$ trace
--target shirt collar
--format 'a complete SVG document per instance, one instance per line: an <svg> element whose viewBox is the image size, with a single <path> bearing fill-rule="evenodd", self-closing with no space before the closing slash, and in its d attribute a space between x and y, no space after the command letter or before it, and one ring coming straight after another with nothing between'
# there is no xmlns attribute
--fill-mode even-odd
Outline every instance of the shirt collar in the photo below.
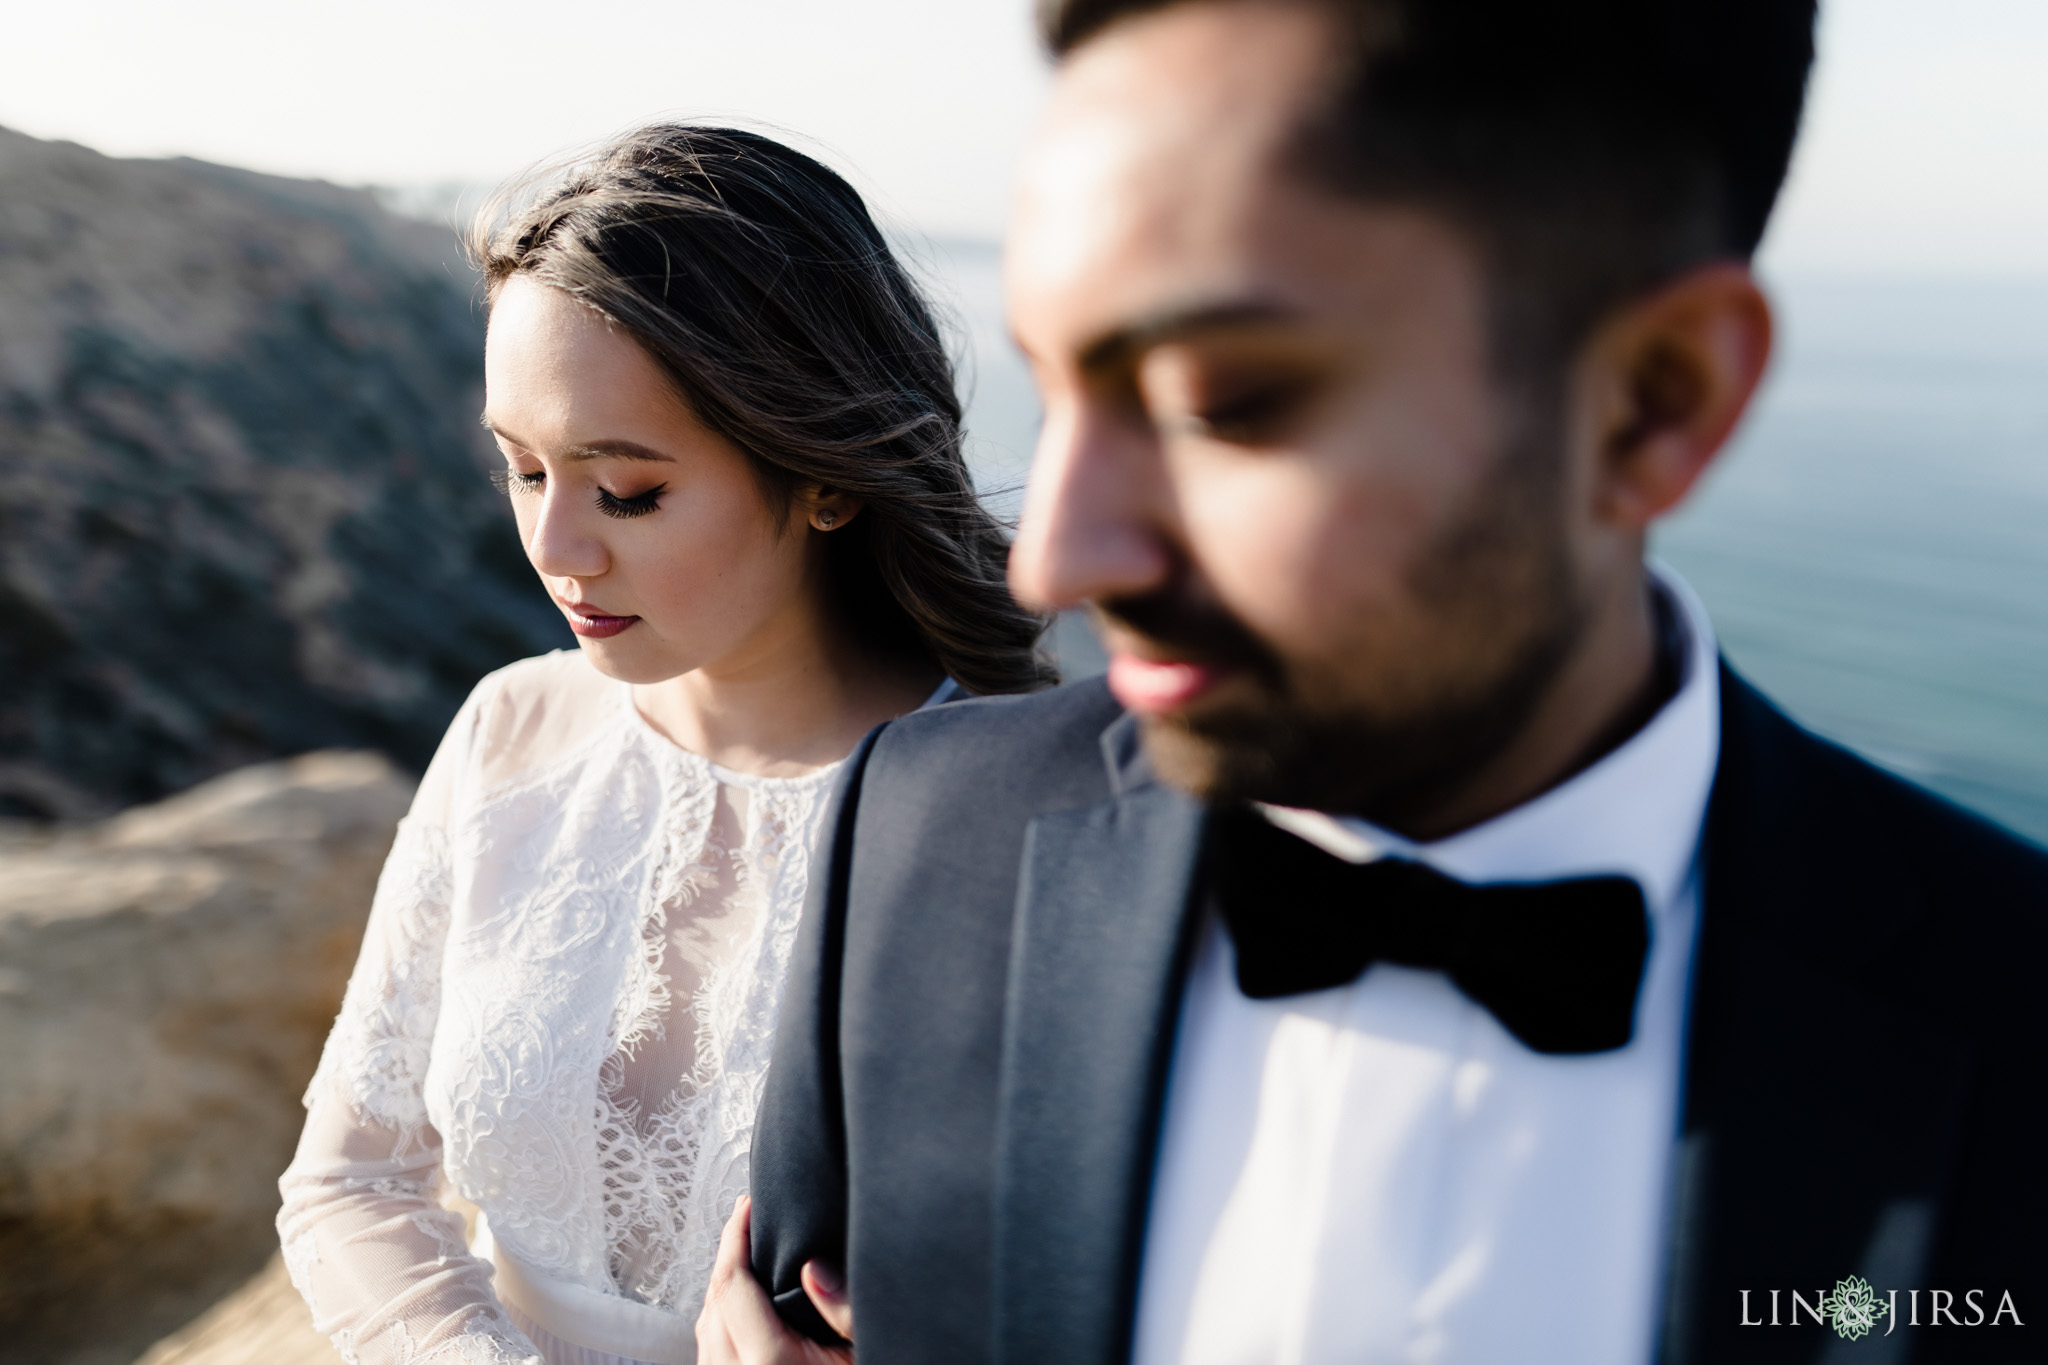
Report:
<svg viewBox="0 0 2048 1365"><path fill-rule="evenodd" d="M1681 687L1640 731L1601 759L1559 786L1482 824L1445 839L1419 845L1359 819L1277 807L1262 808L1270 821L1346 860L1362 862L1389 855L1415 859L1466 882L1541 880L1612 872L1636 878L1653 908L1670 904L1691 871L1718 756L1719 739L1718 652L1711 622L1698 596L1673 570L1652 560L1649 569L1653 584L1678 608L1684 653Z"/></svg>

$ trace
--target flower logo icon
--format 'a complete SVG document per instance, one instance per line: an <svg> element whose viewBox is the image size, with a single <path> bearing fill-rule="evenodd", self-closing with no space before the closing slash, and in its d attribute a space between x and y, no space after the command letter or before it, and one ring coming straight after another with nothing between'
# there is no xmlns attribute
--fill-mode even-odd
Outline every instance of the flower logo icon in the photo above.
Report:
<svg viewBox="0 0 2048 1365"><path fill-rule="evenodd" d="M1822 1298L1821 1309L1840 1338L1857 1341L1874 1328L1885 1307L1870 1284L1859 1276L1851 1276L1838 1281L1833 1291Z"/></svg>

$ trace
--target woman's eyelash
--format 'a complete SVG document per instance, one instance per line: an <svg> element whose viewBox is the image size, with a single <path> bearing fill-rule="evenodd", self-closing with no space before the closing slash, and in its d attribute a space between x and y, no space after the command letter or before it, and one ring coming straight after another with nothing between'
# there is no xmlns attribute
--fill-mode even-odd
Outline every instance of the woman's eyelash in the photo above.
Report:
<svg viewBox="0 0 2048 1365"><path fill-rule="evenodd" d="M645 515L657 509L660 496L666 489L665 482L632 497L619 497L600 487L597 497L597 509L605 515L616 518L631 518Z"/></svg>
<svg viewBox="0 0 2048 1365"><path fill-rule="evenodd" d="M502 493L529 492L538 490L545 480L544 472L529 473L508 469L499 469L491 472L489 477L493 485Z"/></svg>
<svg viewBox="0 0 2048 1365"><path fill-rule="evenodd" d="M660 496L667 490L665 483L629 497L620 497L601 487L597 490L596 504L599 511L607 516L623 519L642 516L657 510ZM546 476L543 471L525 472L509 469L491 471L490 480L502 493L538 492L545 482Z"/></svg>

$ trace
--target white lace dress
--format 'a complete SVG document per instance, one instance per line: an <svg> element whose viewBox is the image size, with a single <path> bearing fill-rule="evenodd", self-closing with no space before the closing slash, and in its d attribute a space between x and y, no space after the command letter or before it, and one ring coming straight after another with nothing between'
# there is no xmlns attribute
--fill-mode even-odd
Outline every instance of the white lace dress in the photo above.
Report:
<svg viewBox="0 0 2048 1365"><path fill-rule="evenodd" d="M399 832L377 890L364 947L306 1102L310 1118L283 1186L280 1234L293 1281L346 1361L372 1365L430 1361L690 1365L694 1325L723 1224L746 1185L749 1145L814 839L839 764L790 780L736 775L672 744L640 718L627 689L568 651L518 663L484 680L454 721Z"/></svg>

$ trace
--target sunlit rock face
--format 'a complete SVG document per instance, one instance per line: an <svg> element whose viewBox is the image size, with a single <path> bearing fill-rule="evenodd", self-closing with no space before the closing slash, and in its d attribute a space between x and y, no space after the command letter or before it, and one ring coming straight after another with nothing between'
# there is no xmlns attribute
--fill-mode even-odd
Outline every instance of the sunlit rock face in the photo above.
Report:
<svg viewBox="0 0 2048 1365"><path fill-rule="evenodd" d="M381 863L414 787L412 778L375 754L327 752L241 770L95 826L0 828L0 1359L6 1365L125 1365L253 1273L275 1249L276 1178L288 1162L304 1117L300 1102L353 963Z"/></svg>
<svg viewBox="0 0 2048 1365"><path fill-rule="evenodd" d="M0 130L0 817L89 819L252 761L327 746L379 748L417 769L477 676L502 663L570 641L522 558L503 503L483 478L492 456L479 428L483 315L473 278L450 231L386 214L368 194L192 162L118 160Z"/></svg>

